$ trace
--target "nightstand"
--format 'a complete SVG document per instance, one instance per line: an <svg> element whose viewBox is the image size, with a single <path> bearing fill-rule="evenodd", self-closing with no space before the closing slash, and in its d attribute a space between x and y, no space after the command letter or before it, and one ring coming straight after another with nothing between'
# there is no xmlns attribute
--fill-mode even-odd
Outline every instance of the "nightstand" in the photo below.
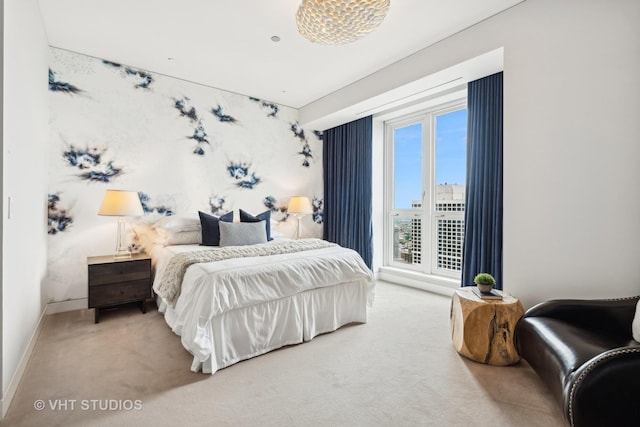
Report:
<svg viewBox="0 0 640 427"><path fill-rule="evenodd" d="M523 306L518 299L502 291L496 291L502 296L502 300L492 300L482 299L469 287L456 289L451 301L450 320L451 334L455 349L461 355L478 362L496 366L504 366L513 364L519 361L520 357L515 346L514 337L515 326L524 313Z"/></svg>
<svg viewBox="0 0 640 427"><path fill-rule="evenodd" d="M99 323L99 312L101 308L133 302L140 302L142 312L146 314L146 300L151 297L151 258L145 254L133 254L131 258L125 259L114 259L114 255L87 257L88 271L88 308L95 308L95 323Z"/></svg>

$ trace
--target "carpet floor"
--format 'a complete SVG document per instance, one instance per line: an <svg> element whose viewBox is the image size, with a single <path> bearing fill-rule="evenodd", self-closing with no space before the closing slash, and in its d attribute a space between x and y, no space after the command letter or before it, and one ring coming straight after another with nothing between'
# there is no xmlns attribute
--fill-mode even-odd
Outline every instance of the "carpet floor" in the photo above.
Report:
<svg viewBox="0 0 640 427"><path fill-rule="evenodd" d="M565 426L559 407L531 368L523 361L508 367L494 367L467 360L456 353L451 342L449 323L450 298L378 281L376 288L376 301L370 310L367 324L350 325L302 344L288 347L236 364L211 375L189 372L192 359L152 304L143 316L135 305L102 312L100 324L93 324L93 310L81 310L47 316L24 375L2 426L369 426Z"/></svg>

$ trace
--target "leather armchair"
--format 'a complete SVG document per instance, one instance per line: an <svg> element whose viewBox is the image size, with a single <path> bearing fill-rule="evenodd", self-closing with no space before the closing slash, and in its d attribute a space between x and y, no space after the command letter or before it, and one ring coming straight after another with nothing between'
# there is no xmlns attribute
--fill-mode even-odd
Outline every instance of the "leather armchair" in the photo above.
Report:
<svg viewBox="0 0 640 427"><path fill-rule="evenodd" d="M640 426L640 344L632 339L632 324L639 296L630 298L607 300L554 300L541 303L528 310L515 327L515 341L518 352L532 367L551 391L563 409L565 418L571 426Z"/></svg>

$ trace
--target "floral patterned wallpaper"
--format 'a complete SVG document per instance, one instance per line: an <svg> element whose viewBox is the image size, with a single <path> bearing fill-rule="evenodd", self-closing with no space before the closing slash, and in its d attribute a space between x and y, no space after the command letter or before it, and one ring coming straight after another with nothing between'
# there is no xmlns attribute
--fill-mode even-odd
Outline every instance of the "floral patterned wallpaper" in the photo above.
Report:
<svg viewBox="0 0 640 427"><path fill-rule="evenodd" d="M49 74L50 118L48 221L48 273L45 279L50 301L61 301L86 297L86 256L111 254L115 248L116 218L97 216L98 209L106 189L138 190L146 216L131 221L149 224L165 215L197 215L198 210L218 215L240 209L256 214L271 209L275 232L290 238L295 232L295 221L287 215L286 206L291 195L308 195L312 200L314 214L303 219L303 232L306 237L321 237L323 217L322 150L322 133L312 129L301 129L297 110L263 100L197 84L112 62L52 48ZM144 243L133 234L130 246L135 250L144 250Z"/></svg>

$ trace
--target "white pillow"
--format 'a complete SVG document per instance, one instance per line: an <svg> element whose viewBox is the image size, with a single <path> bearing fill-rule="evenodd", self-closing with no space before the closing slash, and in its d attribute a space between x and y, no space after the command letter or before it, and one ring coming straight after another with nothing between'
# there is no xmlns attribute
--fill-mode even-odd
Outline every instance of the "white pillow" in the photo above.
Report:
<svg viewBox="0 0 640 427"><path fill-rule="evenodd" d="M635 315L632 324L632 329L633 339L639 342L640 342L640 301L639 299L636 309Z"/></svg>
<svg viewBox="0 0 640 427"><path fill-rule="evenodd" d="M265 220L257 222L244 222L234 223L219 221L220 237L220 246L238 246L249 245L268 242L267 241Z"/></svg>
<svg viewBox="0 0 640 427"><path fill-rule="evenodd" d="M172 245L201 244L202 242L202 234L200 230L192 231L181 231L177 232L173 231L169 231L162 229L156 229L158 236L157 243L161 244L165 246Z"/></svg>
<svg viewBox="0 0 640 427"><path fill-rule="evenodd" d="M193 231L201 231L201 226L199 217L184 216L178 215L172 215L170 216L165 216L154 224L154 228L158 229L162 229L168 231L176 232Z"/></svg>

